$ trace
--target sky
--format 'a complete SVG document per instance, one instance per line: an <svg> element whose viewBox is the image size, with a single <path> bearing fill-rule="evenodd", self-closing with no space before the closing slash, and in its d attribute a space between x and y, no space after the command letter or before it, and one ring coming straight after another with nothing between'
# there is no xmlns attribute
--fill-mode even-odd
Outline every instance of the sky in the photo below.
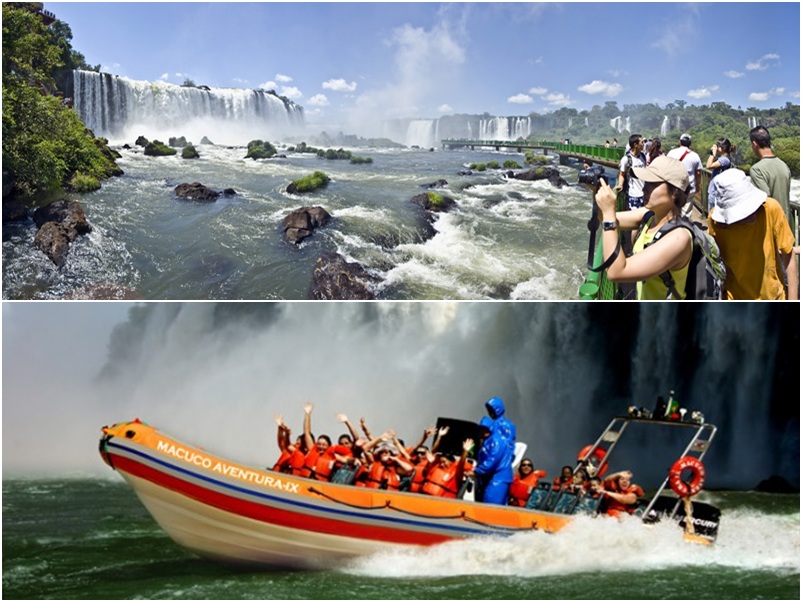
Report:
<svg viewBox="0 0 802 602"><path fill-rule="evenodd" d="M502 115L544 114L567 106L583 111L612 100L621 108L628 104L656 103L662 107L679 99L698 106L723 101L734 107L772 108L800 102L800 3L645 2L541 3L345 3L274 2L270 3L46 2L44 6L72 28L74 48L104 71L137 80L183 83L186 79L211 87L272 88L304 107L307 124L354 125L367 111L379 118L431 118L458 113Z"/></svg>

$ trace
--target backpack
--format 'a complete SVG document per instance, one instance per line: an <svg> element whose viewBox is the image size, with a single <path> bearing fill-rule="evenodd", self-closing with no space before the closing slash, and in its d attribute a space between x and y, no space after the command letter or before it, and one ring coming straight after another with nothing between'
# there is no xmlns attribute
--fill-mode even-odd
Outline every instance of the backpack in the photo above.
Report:
<svg viewBox="0 0 802 602"><path fill-rule="evenodd" d="M721 300L723 296L723 288L726 275L726 270L717 244L711 235L706 232L700 224L684 217L666 223L655 235L653 240L647 246L655 243L663 236L677 228L686 228L692 233L693 245L692 255L689 263L686 284L686 300ZM676 289L674 280L668 270L659 275L669 291L669 299L681 299L680 295ZM650 219L647 213L644 223Z"/></svg>

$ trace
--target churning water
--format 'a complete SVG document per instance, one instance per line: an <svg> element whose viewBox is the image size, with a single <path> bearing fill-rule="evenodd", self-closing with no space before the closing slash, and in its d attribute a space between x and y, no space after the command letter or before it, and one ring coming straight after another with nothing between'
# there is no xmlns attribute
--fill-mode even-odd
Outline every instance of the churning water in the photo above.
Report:
<svg viewBox="0 0 802 602"><path fill-rule="evenodd" d="M585 275L591 198L585 187L572 186L559 189L546 182L527 182L504 178L504 169L460 175L468 164L513 159L523 164L522 155L493 152L353 149L356 154L373 158L373 164L353 165L346 161L326 161L313 155L288 153L285 159L246 160L246 148L202 144L198 160L145 156L140 148L124 149L118 163L126 175L106 181L99 192L71 196L79 201L95 230L73 243L67 264L60 270L32 245L36 230L32 220L3 227L3 299L51 299L82 297L203 300L208 299L306 299L316 259L326 250L360 263L379 280L373 291L379 299L574 299ZM282 219L298 207L322 205L335 219L296 248L282 240ZM439 178L449 183L437 192L456 199L458 210L436 217L434 237L424 237L423 216L410 200ZM179 201L172 190L182 182L200 182L215 189L234 188L238 194L209 203ZM303 196L286 193L287 184L318 169L328 174L332 180L326 188ZM576 182L576 168L558 167L567 182Z"/></svg>

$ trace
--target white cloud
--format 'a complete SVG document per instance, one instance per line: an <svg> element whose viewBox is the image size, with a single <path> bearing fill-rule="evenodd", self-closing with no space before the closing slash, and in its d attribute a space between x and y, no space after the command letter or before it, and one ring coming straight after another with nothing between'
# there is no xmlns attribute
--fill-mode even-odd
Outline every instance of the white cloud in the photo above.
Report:
<svg viewBox="0 0 802 602"><path fill-rule="evenodd" d="M567 106L573 104L573 101L569 97L564 94L560 93L551 93L541 97L545 100L551 105L556 106Z"/></svg>
<svg viewBox="0 0 802 602"><path fill-rule="evenodd" d="M158 79L163 81L167 81L168 80L170 76L169 73L163 73Z"/></svg>
<svg viewBox="0 0 802 602"><path fill-rule="evenodd" d="M337 79L331 79L327 81L322 83L322 88L340 92L352 92L356 90L357 86L356 82L352 82L349 84L345 79L339 78Z"/></svg>
<svg viewBox="0 0 802 602"><path fill-rule="evenodd" d="M759 60L747 62L745 68L749 71L764 71L772 66L779 65L780 55L773 53L763 55Z"/></svg>
<svg viewBox="0 0 802 602"><path fill-rule="evenodd" d="M690 98L698 99L709 98L714 92L718 91L719 87L718 85L713 85L715 86L706 87L690 90L686 93Z"/></svg>
<svg viewBox="0 0 802 602"><path fill-rule="evenodd" d="M773 96L781 96L785 94L785 88L781 87L777 87L770 90L766 92L756 92L750 93L749 98L750 101L763 102L768 100Z"/></svg>
<svg viewBox="0 0 802 602"><path fill-rule="evenodd" d="M528 90L529 93L532 94L539 96L542 96L549 92L547 88L538 87L534 87Z"/></svg>
<svg viewBox="0 0 802 602"><path fill-rule="evenodd" d="M724 71L724 75L729 78L735 79L743 77L745 74L741 72L734 70L730 70L725 72Z"/></svg>
<svg viewBox="0 0 802 602"><path fill-rule="evenodd" d="M295 100L299 99L303 97L303 93L296 87L284 86L282 88L281 95L291 99Z"/></svg>
<svg viewBox="0 0 802 602"><path fill-rule="evenodd" d="M579 87L578 90L591 95L601 95L605 97L617 97L623 90L623 86L617 83L611 83L600 80L595 80L590 83Z"/></svg>
<svg viewBox="0 0 802 602"><path fill-rule="evenodd" d="M327 98L324 94L318 94L313 96L308 100L307 104L314 106L327 106L330 104Z"/></svg>
<svg viewBox="0 0 802 602"><path fill-rule="evenodd" d="M446 104L441 104L437 109L437 111L441 114L447 114L452 113L455 111L454 110L450 105Z"/></svg>
<svg viewBox="0 0 802 602"><path fill-rule="evenodd" d="M530 96L522 93L509 97L506 101L513 104L530 104L534 102L533 98Z"/></svg>
<svg viewBox="0 0 802 602"><path fill-rule="evenodd" d="M681 19L669 19L666 21L665 28L662 33L657 36L651 47L656 49L661 50L671 57L676 56L683 52L688 52L692 47L687 41L695 38L697 28L696 24L698 20L695 15L691 14Z"/></svg>
<svg viewBox="0 0 802 602"><path fill-rule="evenodd" d="M293 78L289 76L281 74L276 74L275 78L277 82L288 83L294 80L293 79Z"/></svg>
<svg viewBox="0 0 802 602"><path fill-rule="evenodd" d="M393 63L387 65L386 74L388 82L384 87L361 94L356 99L353 109L348 112L346 124L361 134L381 131L381 121L387 119L419 116L422 110L429 111L442 102L442 90L456 87L461 65L465 62L466 53L460 42L466 35L463 18L452 18L455 12L467 12L449 5L438 12L438 22L430 28L418 27L406 24L394 29L385 42L394 55Z"/></svg>
<svg viewBox="0 0 802 602"><path fill-rule="evenodd" d="M275 81L268 81L263 83L259 84L258 88L260 89L267 90L275 90L277 86Z"/></svg>

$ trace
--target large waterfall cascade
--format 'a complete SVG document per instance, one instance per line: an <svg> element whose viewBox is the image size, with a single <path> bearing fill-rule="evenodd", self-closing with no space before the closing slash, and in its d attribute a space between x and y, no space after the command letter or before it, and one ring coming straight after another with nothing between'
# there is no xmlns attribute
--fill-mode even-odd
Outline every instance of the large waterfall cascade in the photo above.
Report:
<svg viewBox="0 0 802 602"><path fill-rule="evenodd" d="M314 429L336 436L343 427L333 417L341 411L356 421L363 415L377 433L390 427L412 439L439 416L478 420L484 412L483 403L494 394L503 397L521 439L546 470L553 471L574 458L581 445L592 441L613 416L625 413L629 405L653 407L656 397L675 389L683 407L699 410L720 429L708 461L711 485L751 487L770 474L799 478L799 430L787 416L785 428L774 423L777 395L772 375L798 360L798 338L795 358L785 359L777 329L799 329L798 316L783 310L782 319L766 306L697 306L686 311L674 305L644 307L630 313L632 333L618 332L620 309L570 304L384 304L368 307L358 304L317 305L295 304L189 304L154 304L116 334L110 357L109 413L142 415L201 444L231 445L230 454L263 454L272 415L281 412L293 427L300 427L302 401L315 402ZM315 341L292 354L285 353L298 339Z"/></svg>
<svg viewBox="0 0 802 602"><path fill-rule="evenodd" d="M115 139L149 133L153 136L195 135L197 143L203 135L231 136L244 135L238 142L267 137L271 133L279 135L303 127L304 115L302 107L266 91L222 88L201 88L180 86L159 82L137 81L105 73L76 70L74 74L74 106L82 121L99 136ZM191 132L197 128L197 135Z"/></svg>

